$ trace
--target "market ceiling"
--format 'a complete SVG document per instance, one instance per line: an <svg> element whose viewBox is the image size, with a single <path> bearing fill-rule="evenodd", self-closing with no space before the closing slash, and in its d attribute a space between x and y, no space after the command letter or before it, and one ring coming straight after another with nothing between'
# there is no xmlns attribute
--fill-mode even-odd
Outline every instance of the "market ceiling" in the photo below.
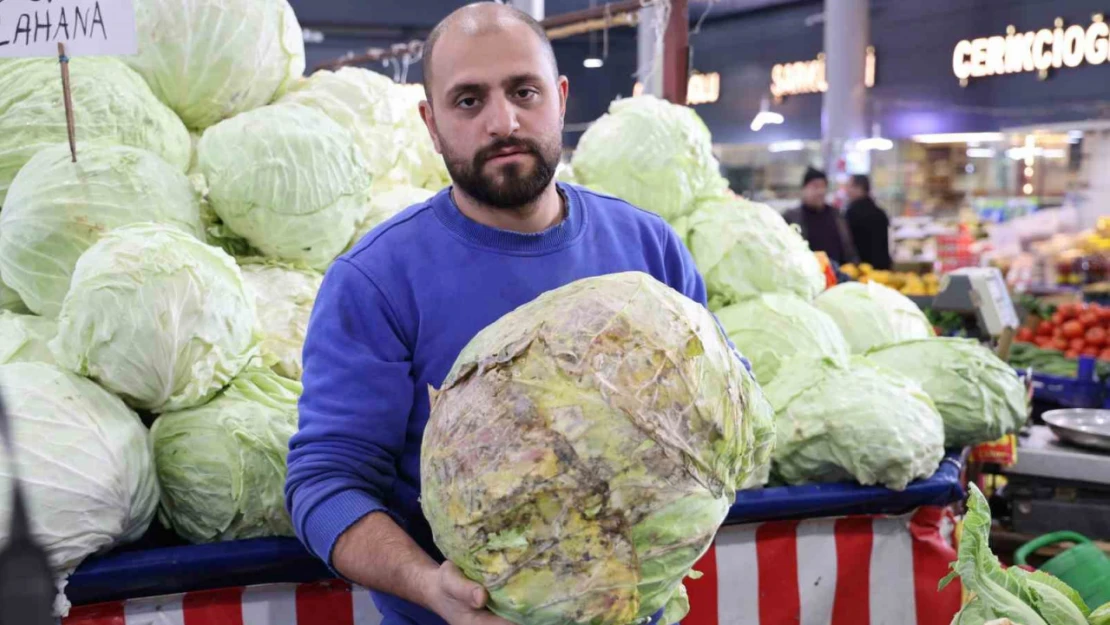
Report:
<svg viewBox="0 0 1110 625"><path fill-rule="evenodd" d="M289 0L303 26L320 29L385 31L396 29L401 30L426 29L454 9L466 4L467 0L412 0L408 2L371 2L367 0ZM689 0L690 12L693 19L699 18L706 9L711 7L709 19L786 4L795 3L790 0ZM604 0L546 0L546 12L549 16L604 4Z"/></svg>

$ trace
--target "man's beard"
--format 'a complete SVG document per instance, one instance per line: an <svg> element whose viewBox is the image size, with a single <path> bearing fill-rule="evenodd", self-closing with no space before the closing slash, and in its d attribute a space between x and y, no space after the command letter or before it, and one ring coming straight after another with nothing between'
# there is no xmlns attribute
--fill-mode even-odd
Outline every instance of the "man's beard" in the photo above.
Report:
<svg viewBox="0 0 1110 625"><path fill-rule="evenodd" d="M514 209L531 203L547 188L554 176L559 160L561 148L558 142L542 144L534 140L510 137L496 141L478 151L470 161L444 150L445 164L454 183L465 193L483 205L499 209ZM507 149L516 149L533 157L536 165L526 172L527 163L513 162L496 167L498 171L488 175L484 173L485 166L497 153Z"/></svg>

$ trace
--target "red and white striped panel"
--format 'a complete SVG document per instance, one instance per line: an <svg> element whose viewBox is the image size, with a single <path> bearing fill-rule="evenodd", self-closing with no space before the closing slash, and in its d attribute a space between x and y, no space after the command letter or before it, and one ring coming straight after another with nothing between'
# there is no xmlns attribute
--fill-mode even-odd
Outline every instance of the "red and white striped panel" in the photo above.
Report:
<svg viewBox="0 0 1110 625"><path fill-rule="evenodd" d="M937 585L956 556L951 540L952 518L944 508L921 508L914 515L897 517L869 516L771 522L721 528L712 548L694 568L705 575L699 580L687 580L692 610L682 625L948 625L959 609L961 598L959 583L937 592Z"/></svg>
<svg viewBox="0 0 1110 625"><path fill-rule="evenodd" d="M710 550L694 568L704 574L699 580L686 580L692 610L682 625L948 625L959 608L962 593L957 583L938 593L937 584L956 555L951 543L951 518L944 508L922 508L909 517L850 517L795 521L778 521L722 528ZM303 585L271 585L206 591L73 608L60 625L379 625L381 619L366 590L335 580Z"/></svg>

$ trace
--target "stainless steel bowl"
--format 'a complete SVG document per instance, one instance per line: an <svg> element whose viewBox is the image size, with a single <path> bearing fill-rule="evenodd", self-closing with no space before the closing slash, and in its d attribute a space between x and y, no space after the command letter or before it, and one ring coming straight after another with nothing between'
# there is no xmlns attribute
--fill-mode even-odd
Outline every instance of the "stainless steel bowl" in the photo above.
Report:
<svg viewBox="0 0 1110 625"><path fill-rule="evenodd" d="M1100 409L1062 409L1043 412L1042 418L1057 437L1063 441L1093 449L1097 449L1105 452L1110 451L1110 410Z"/></svg>

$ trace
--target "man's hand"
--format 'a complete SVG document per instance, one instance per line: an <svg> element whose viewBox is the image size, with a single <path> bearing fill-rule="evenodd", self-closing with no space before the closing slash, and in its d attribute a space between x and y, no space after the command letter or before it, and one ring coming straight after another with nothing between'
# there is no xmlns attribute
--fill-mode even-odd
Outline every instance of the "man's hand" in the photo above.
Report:
<svg viewBox="0 0 1110 625"><path fill-rule="evenodd" d="M489 596L480 584L466 578L454 564L448 561L441 565L431 576L429 600L430 608L451 625L513 625L508 621L484 609Z"/></svg>

